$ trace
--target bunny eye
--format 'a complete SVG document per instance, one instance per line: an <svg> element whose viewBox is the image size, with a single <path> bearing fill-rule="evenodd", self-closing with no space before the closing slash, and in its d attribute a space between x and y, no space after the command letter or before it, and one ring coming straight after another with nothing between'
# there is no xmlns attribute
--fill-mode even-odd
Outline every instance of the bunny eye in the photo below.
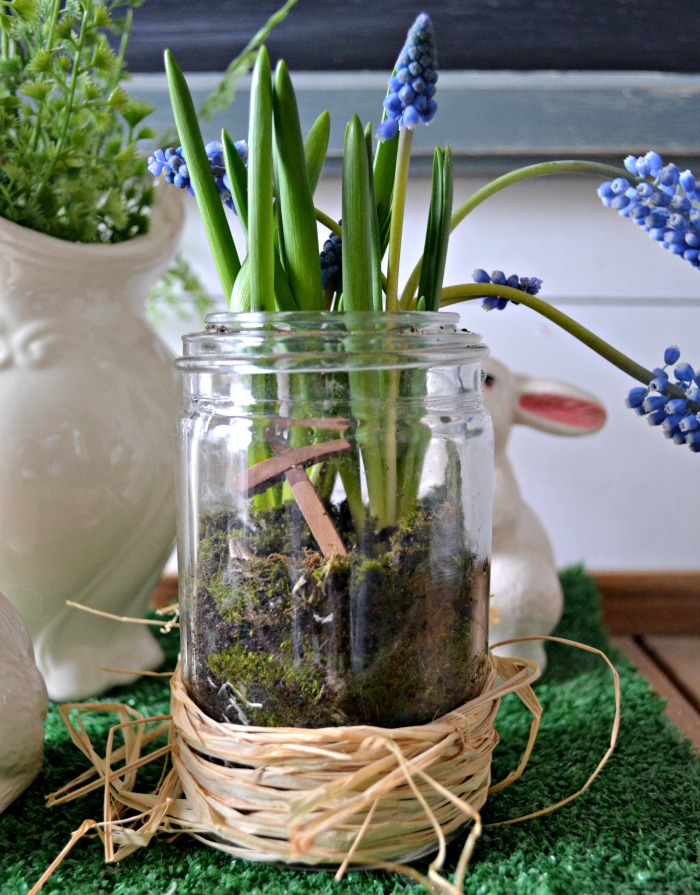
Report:
<svg viewBox="0 0 700 895"><path fill-rule="evenodd" d="M489 388L493 387L496 381L495 377L491 374L487 373L483 376L483 383L484 387Z"/></svg>

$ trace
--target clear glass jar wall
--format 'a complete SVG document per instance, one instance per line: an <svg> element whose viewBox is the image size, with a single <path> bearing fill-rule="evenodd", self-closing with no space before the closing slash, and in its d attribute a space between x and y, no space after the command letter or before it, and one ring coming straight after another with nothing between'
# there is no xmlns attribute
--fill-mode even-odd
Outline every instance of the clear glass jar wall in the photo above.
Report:
<svg viewBox="0 0 700 895"><path fill-rule="evenodd" d="M183 356L176 362L185 379L185 406L179 422L179 552L183 675L191 697L210 717L242 724L315 727L362 723L393 727L427 722L479 694L486 668L492 488L492 430L481 397L481 360L487 353L478 336L456 328L457 314L269 314L209 315L206 331L185 337Z"/></svg>

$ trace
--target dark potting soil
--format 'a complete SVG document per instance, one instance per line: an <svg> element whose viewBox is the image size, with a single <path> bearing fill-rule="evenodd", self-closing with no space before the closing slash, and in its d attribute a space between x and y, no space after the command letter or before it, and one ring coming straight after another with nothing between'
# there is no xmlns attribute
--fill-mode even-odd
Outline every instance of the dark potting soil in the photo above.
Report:
<svg viewBox="0 0 700 895"><path fill-rule="evenodd" d="M315 727L361 724L395 727L425 723L479 694L485 679L489 580L488 563L471 555L465 543L459 511L442 492L426 500L397 528L376 532L369 523L358 541L346 505L327 508L348 548L348 556L326 557L319 552L295 503L240 519L227 511L205 519L201 531L196 589L184 621L189 641L185 671L190 696L213 719L262 726L294 726Z"/></svg>

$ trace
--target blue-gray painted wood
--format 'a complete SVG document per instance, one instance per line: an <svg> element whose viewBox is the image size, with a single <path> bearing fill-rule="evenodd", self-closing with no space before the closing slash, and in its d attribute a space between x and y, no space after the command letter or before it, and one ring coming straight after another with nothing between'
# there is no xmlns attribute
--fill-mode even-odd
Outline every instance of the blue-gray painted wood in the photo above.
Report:
<svg viewBox="0 0 700 895"><path fill-rule="evenodd" d="M430 0L424 6L435 22L441 68L446 69L491 70L654 70L670 72L697 72L700 19L699 0L476 0ZM392 65L414 16L424 8L393 0L301 0L267 42L273 59L283 56L293 70L386 70ZM135 26L127 57L132 71L161 71L163 48L172 49L183 67L191 71L222 71L283 0L149 0L135 12Z"/></svg>
<svg viewBox="0 0 700 895"><path fill-rule="evenodd" d="M444 72L438 90L439 111L433 123L416 131L414 157L427 160L435 145L450 145L462 169L495 172L542 158L583 157L618 160L630 152L639 153L654 148L681 164L693 166L700 158L700 75L625 73L574 73ZM387 76L377 73L299 73L293 74L303 125L308 128L318 113L327 107L333 122L330 151L331 160L340 156L345 125L353 111L365 122L378 122ZM172 123L164 76L138 75L131 81L131 92L158 107L150 123L161 133ZM248 110L248 81L240 81L234 105L205 128L205 139L216 139L223 125L237 139L246 135ZM218 81L218 75L187 75L197 107Z"/></svg>

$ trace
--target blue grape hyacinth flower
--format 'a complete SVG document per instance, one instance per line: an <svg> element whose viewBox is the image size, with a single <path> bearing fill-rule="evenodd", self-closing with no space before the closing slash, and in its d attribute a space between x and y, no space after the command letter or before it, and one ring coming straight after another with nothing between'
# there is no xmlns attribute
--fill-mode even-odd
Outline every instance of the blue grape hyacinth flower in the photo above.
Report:
<svg viewBox="0 0 700 895"><path fill-rule="evenodd" d="M162 176L166 182L171 183L178 188L185 189L192 195L194 194L182 146L176 148L156 149L148 159L148 170L155 177ZM225 168L222 144L218 141L211 141L206 145L205 149L216 185L223 203L233 211L234 206ZM240 140L234 144L243 161L247 164L248 149L246 141Z"/></svg>
<svg viewBox="0 0 700 895"><path fill-rule="evenodd" d="M669 346L664 353L664 367L655 369L653 378L647 386L636 386L629 391L625 404L638 414L646 417L650 425L661 426L665 436L680 445L686 445L694 452L700 452L700 414L698 410L700 398L700 372L696 372L688 362L680 362L680 349L676 346ZM666 394L670 384L674 386L676 394L672 395ZM675 365L672 374L675 380L672 384L668 369Z"/></svg>
<svg viewBox="0 0 700 895"><path fill-rule="evenodd" d="M436 114L437 104L434 98L438 78L436 48L434 30L430 17L425 13L420 13L408 33L406 41L396 63L394 73L390 79L388 93L384 100L385 120L377 127L377 136L381 141L393 138L399 129L413 130L421 122L428 124Z"/></svg>
<svg viewBox="0 0 700 895"><path fill-rule="evenodd" d="M508 286L534 296L541 290L542 280L536 277L519 277L516 273L507 277L502 271L493 271L489 275L484 269L476 268L471 276L475 283L488 283ZM500 296L489 296L482 297L482 308L487 311L494 310L504 310L510 300Z"/></svg>
<svg viewBox="0 0 700 895"><path fill-rule="evenodd" d="M186 188L189 183L189 177L182 152L182 147L175 148L169 147L164 150L159 148L148 158L148 170L155 177L162 176L166 182L175 184L178 188Z"/></svg>
<svg viewBox="0 0 700 895"><path fill-rule="evenodd" d="M694 175L690 170L681 171L674 163L666 164L658 153L651 151L642 156L628 156L623 163L633 178L632 182L624 177L605 182L598 188L598 194L604 204L616 210L621 216L629 218L645 230L666 249L680 256L696 268L700 268L700 191Z"/></svg>
<svg viewBox="0 0 700 895"><path fill-rule="evenodd" d="M335 291L341 289L342 277L342 238L332 231L328 236L323 245L320 254L320 261L322 277L322 286L324 290L331 289Z"/></svg>

